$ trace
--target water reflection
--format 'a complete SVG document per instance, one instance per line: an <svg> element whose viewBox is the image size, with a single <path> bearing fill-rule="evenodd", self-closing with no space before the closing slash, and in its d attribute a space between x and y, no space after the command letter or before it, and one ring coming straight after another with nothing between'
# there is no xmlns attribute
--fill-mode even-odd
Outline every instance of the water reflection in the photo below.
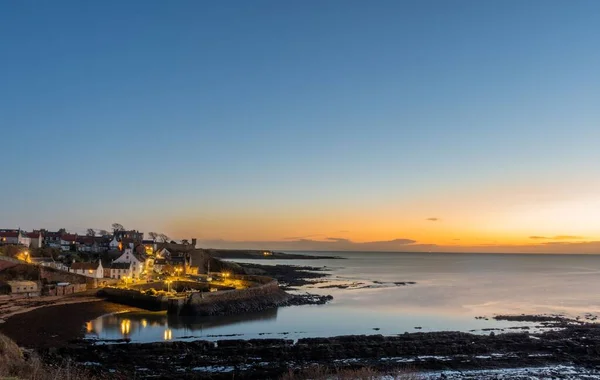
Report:
<svg viewBox="0 0 600 380"><path fill-rule="evenodd" d="M241 324L246 326L258 323L258 324L276 320L277 316L277 308L261 312L244 315L211 317L183 317L168 315L164 312L130 312L103 316L86 323L86 339L113 340L125 339L134 341L145 342L164 340L200 338L208 336L214 336L222 333L221 329L226 329L230 326Z"/></svg>

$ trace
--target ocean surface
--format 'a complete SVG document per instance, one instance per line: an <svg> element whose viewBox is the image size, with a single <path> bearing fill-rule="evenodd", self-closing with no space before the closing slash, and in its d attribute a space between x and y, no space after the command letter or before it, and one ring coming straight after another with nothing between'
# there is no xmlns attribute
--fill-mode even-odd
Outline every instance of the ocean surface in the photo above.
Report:
<svg viewBox="0 0 600 380"><path fill-rule="evenodd" d="M298 291L333 295L334 301L325 305L318 305L286 307L243 316L182 318L168 316L164 313L125 313L103 316L86 324L87 338L106 340L128 338L136 342L148 342L168 340L280 338L292 339L355 334L377 334L392 335L420 331L471 331L475 333L489 333L489 329L514 328L533 325L526 323L501 322L491 319L496 314L563 314L571 317L600 314L600 256L584 255L523 255L501 254L424 253L335 252L293 252L317 256L338 256L345 259L293 260L233 260L240 262L252 262L271 265L281 264L325 267L331 277L324 279L331 282L305 286ZM357 283L346 289L321 289L320 286ZM416 282L416 285L397 286L394 282ZM475 319L483 315L488 319Z"/></svg>

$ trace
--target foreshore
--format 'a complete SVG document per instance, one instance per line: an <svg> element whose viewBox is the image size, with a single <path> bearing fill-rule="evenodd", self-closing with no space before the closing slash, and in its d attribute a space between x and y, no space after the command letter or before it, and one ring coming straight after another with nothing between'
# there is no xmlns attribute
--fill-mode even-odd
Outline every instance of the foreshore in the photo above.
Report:
<svg viewBox="0 0 600 380"><path fill-rule="evenodd" d="M133 344L93 345L86 342L74 343L65 347L40 350L47 361L57 362L67 358L78 363L92 363L95 373L102 374L114 373L126 378L172 378L175 373L178 379L206 378L215 379L277 379L290 370L318 365L328 369L367 367L381 371L391 371L409 367L415 373L430 371L538 367L557 365L568 365L580 368L594 368L600 365L600 327L595 324L564 325L559 331L549 331L538 334L521 333L478 335L457 332L413 333L394 336L369 335L301 339L296 342L282 339L231 340Z"/></svg>
<svg viewBox="0 0 600 380"><path fill-rule="evenodd" d="M408 368L418 376L429 371L461 371L506 368L523 368L567 365L583 371L600 366L600 326L594 323L595 316L587 315L580 320L569 319L559 316L496 316L497 319L534 323L539 329L516 327L508 332L495 331L486 335L461 332L419 332L388 336L378 335L356 335L325 338L279 339L235 339L211 341L181 341L146 343L110 342L99 344L85 339L85 323L106 314L126 312L147 312L141 309L109 302L86 295L46 299L43 304L36 304L34 299L25 302L0 327L0 331L21 346L37 351L46 363L59 364L68 361L72 364L84 367L100 378L206 379L277 379L288 372L316 365L331 371L346 368L368 367L383 373ZM327 282L328 271L326 267L253 265L245 267L250 272L267 275L277 279L287 288ZM322 285L318 288L343 287L343 285ZM409 285L409 282L398 282L396 286ZM495 378L475 375L471 378Z"/></svg>

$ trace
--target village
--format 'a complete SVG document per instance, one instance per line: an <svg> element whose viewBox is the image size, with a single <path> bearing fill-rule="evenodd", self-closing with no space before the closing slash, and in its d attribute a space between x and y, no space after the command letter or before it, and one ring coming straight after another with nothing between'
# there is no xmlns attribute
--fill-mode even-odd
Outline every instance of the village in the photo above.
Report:
<svg viewBox="0 0 600 380"><path fill-rule="evenodd" d="M127 230L115 222L112 233L102 230L98 232L89 228L86 235L78 235L62 229L55 231L41 229L28 232L21 229L0 229L0 270L19 264L28 264L47 269L51 269L58 273L65 272L86 277L87 281L72 281L82 283L87 283L87 288L95 288L109 286L126 288L160 281L168 285L177 280L197 281L224 280L229 273L210 273L210 262L193 265L192 252L196 247L196 239L176 241L170 239L164 234L151 232L146 240L143 232L136 230ZM35 282L18 275L0 283L0 294L23 294L30 296L48 293L48 289L44 292L43 285L59 287L70 286L79 289L64 275L65 281L54 281L50 285L47 281ZM79 287L84 291L86 287Z"/></svg>

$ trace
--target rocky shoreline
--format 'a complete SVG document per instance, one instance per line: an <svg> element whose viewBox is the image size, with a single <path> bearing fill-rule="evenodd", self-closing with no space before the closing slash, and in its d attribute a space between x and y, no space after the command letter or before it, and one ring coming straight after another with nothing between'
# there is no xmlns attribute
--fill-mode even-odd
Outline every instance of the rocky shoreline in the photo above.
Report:
<svg viewBox="0 0 600 380"><path fill-rule="evenodd" d="M566 322L560 330L533 334L527 332L481 335L457 332L407 333L396 336L368 335L300 339L296 342L283 339L231 340L132 344L94 345L87 342L73 343L63 348L47 348L41 351L45 360L54 362L68 358L76 363L85 363L99 375L110 375L125 377L170 379L175 374L178 379L206 378L217 379L275 379L288 372L288 368L298 369L313 365L319 365L330 369L368 367L383 371L409 367L416 372L431 371L537 367L552 365L567 365L585 368L598 368L600 364L600 326L592 323L573 325Z"/></svg>
<svg viewBox="0 0 600 380"><path fill-rule="evenodd" d="M327 281L323 280L330 275L328 267L301 266L291 265L272 265L252 264L244 263L243 266L244 270L247 274L267 276L276 279L279 283L281 288L285 290L290 290L301 286L318 284Z"/></svg>

